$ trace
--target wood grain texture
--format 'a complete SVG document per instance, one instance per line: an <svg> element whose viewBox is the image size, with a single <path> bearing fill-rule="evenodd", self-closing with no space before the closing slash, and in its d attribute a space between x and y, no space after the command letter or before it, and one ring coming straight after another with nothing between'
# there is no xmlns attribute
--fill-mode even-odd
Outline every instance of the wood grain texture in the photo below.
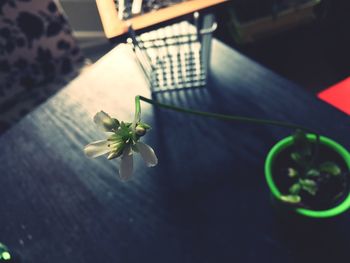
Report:
<svg viewBox="0 0 350 263"><path fill-rule="evenodd" d="M335 222L320 223L294 222L292 228L289 221L275 216L263 175L264 157L271 146L279 139L289 134L289 130L273 127L232 123L179 114L143 104L143 120L154 127L144 139L157 151L160 165L148 169L137 157L133 179L125 183L118 180L117 162L104 159L87 160L82 151L85 144L104 137L92 123L93 114L102 109L122 120L132 120L134 95L150 96L146 82L130 50L124 46L118 46L56 95L0 138L0 186L0 226L1 240L20 255L25 263L160 262L308 262L319 259L340 262L350 244L349 213ZM206 88L159 94L155 97L159 101L200 110L292 121L310 126L350 148L349 129L349 118L303 91L298 87L214 40L209 82Z"/></svg>

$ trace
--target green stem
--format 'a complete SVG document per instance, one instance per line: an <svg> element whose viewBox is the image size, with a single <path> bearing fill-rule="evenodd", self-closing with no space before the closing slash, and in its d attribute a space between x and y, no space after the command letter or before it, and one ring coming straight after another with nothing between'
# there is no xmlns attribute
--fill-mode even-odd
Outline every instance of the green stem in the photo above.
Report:
<svg viewBox="0 0 350 263"><path fill-rule="evenodd" d="M135 99L135 113L134 120L132 124L132 129L135 130L136 126L136 125L140 120L141 113L141 109L140 100L141 96L136 96Z"/></svg>
<svg viewBox="0 0 350 263"><path fill-rule="evenodd" d="M150 104L163 108L179 112L196 115L223 120L236 121L259 124L271 125L301 130L315 134L317 142L319 141L319 134L303 126L291 123L264 119L259 119L247 117L228 115L221 114L201 111L183 108L166 104L160 103L142 96L136 96L135 99L136 106L136 110L140 112L140 100Z"/></svg>

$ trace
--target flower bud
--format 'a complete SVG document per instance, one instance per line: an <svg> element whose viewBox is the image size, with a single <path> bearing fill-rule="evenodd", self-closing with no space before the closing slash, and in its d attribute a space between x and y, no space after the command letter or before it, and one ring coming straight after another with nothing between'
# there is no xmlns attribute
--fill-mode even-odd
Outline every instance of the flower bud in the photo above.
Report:
<svg viewBox="0 0 350 263"><path fill-rule="evenodd" d="M145 135L146 133L146 129L143 127L139 125L137 127L136 125L135 131L136 135L141 136Z"/></svg>

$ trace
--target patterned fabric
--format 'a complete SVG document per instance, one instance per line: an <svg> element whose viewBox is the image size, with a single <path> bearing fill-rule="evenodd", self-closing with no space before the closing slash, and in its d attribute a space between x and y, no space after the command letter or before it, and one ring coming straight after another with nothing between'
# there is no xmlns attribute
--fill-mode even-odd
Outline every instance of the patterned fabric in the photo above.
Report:
<svg viewBox="0 0 350 263"><path fill-rule="evenodd" d="M0 132L5 129L18 119L52 94L60 88L64 86L65 82L70 79L75 75L77 67L82 65L83 58L74 38L72 36L72 32L67 21L57 3L52 0L0 0Z"/></svg>

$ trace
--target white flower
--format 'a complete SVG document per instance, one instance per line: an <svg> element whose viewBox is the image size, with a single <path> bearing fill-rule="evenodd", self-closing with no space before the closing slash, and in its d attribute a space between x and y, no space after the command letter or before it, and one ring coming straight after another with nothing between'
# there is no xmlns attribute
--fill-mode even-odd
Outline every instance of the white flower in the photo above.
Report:
<svg viewBox="0 0 350 263"><path fill-rule="evenodd" d="M108 147L109 143L107 140L99 140L86 145L84 149L85 155L91 158L95 158L97 157L111 152L111 150L109 146Z"/></svg>
<svg viewBox="0 0 350 263"><path fill-rule="evenodd" d="M133 152L132 148L136 148L136 152L139 152L142 158L148 167L152 167L158 164L158 160L153 150L150 146L146 144L141 142L137 142L134 146L134 147L127 146L124 150L121 157L121 162L119 170L120 177L124 180L126 180L131 177L133 169Z"/></svg>
<svg viewBox="0 0 350 263"><path fill-rule="evenodd" d="M137 142L136 145L136 147L141 156L148 167L152 167L156 165L157 165L158 161L153 149L148 145L142 142Z"/></svg>
<svg viewBox="0 0 350 263"><path fill-rule="evenodd" d="M118 120L114 118L111 118L108 114L103 111L100 111L95 115L93 119L96 124L104 131L108 132L112 132L118 129L119 125L120 125Z"/></svg>
<svg viewBox="0 0 350 263"><path fill-rule="evenodd" d="M106 112L101 111L94 116L94 122L105 131L111 134L106 140L101 140L93 142L85 146L84 151L86 156L93 158L103 155L107 155L107 159L112 159L120 157L121 161L119 169L119 174L122 180L126 180L131 177L133 169L133 153L135 152L139 153L148 167L151 167L157 165L158 161L153 149L148 145L138 140L144 135L145 135L150 126L144 123L141 123L139 120L132 123L119 122L116 118L111 118Z"/></svg>

